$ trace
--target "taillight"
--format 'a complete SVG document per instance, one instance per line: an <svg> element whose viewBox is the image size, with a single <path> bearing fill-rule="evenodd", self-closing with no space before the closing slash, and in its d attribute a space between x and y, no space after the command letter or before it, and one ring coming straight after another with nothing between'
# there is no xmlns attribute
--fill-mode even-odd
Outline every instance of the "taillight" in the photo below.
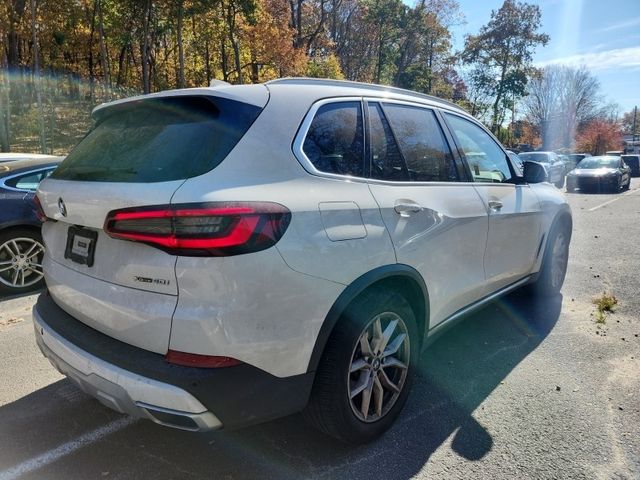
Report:
<svg viewBox="0 0 640 480"><path fill-rule="evenodd" d="M36 217L37 217L39 221L44 223L47 219L47 217L44 211L40 201L37 195L34 198L35 209L34 209Z"/></svg>
<svg viewBox="0 0 640 480"><path fill-rule="evenodd" d="M230 357L222 356L213 356L189 353L171 350L169 350L165 357L166 361L173 364L184 366L203 368L221 368L234 366L243 363L238 360Z"/></svg>
<svg viewBox="0 0 640 480"><path fill-rule="evenodd" d="M171 254L189 256L228 256L259 251L271 247L281 238L289 224L291 215L288 209L279 204L267 202L218 202L202 204L183 204L122 209L109 212L105 221L104 230L110 237L145 243L159 248Z"/></svg>

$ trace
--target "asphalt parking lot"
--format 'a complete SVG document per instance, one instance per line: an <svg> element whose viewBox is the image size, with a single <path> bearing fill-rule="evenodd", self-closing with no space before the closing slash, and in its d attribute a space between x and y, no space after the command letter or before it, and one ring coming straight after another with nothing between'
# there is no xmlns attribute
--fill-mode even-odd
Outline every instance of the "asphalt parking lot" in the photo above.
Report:
<svg viewBox="0 0 640 480"><path fill-rule="evenodd" d="M575 219L567 278L561 296L540 304L515 293L469 317L437 341L422 357L420 372L404 412L395 426L381 440L363 447L344 446L308 427L298 415L238 431L197 434L180 432L116 414L85 395L57 373L41 355L34 342L29 312L36 295L0 301L0 480L27 479L151 478L155 479L336 478L365 479L539 478L640 479L640 179L634 178L631 191L621 194L567 194ZM617 309L599 329L594 320L592 299L606 291L618 297Z"/></svg>

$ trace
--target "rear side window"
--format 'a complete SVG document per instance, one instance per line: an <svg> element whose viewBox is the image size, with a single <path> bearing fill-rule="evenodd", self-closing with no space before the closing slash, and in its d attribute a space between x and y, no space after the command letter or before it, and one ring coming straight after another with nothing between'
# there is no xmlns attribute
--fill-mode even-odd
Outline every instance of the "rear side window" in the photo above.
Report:
<svg viewBox="0 0 640 480"><path fill-rule="evenodd" d="M304 153L317 170L328 173L364 177L364 144L363 119L361 103L356 101L349 102L339 102L322 105L316 112L305 138L302 149Z"/></svg>
<svg viewBox="0 0 640 480"><path fill-rule="evenodd" d="M23 190L35 191L41 181L49 176L53 172L53 168L49 168L51 169L41 170L36 172L32 172L26 173L20 176L15 177L5 183L7 186Z"/></svg>
<svg viewBox="0 0 640 480"><path fill-rule="evenodd" d="M403 160L402 156L386 119L383 114L379 104L368 104L370 132L371 164L371 177L377 179L392 181L409 181L409 174Z"/></svg>
<svg viewBox="0 0 640 480"><path fill-rule="evenodd" d="M52 178L68 180L145 183L178 180L200 175L215 168L229 153L246 132L261 112L261 108L236 101L217 97L198 96L194 97L174 97L136 101L112 106L98 112L98 116L95 126L73 150L54 172Z"/></svg>
<svg viewBox="0 0 640 480"><path fill-rule="evenodd" d="M428 109L395 104L383 104L384 110L394 133L407 166L411 181L428 182L432 181L449 182L458 180L456 169L451 152L433 111Z"/></svg>

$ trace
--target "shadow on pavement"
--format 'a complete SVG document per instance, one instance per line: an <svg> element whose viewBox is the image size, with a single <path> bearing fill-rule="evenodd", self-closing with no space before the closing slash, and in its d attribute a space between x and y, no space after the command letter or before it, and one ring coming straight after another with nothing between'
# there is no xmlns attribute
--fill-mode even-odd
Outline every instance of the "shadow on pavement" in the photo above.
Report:
<svg viewBox="0 0 640 480"><path fill-rule="evenodd" d="M143 420L86 446L44 467L46 478L94 478L109 473L124 478L346 478L410 478L420 471L436 449L449 442L454 453L468 460L481 460L492 448L494 440L488 430L474 419L473 413L513 369L546 338L559 317L562 297L537 302L517 294L512 294L471 315L436 341L423 355L408 403L394 427L378 441L366 446L350 447L325 436L305 424L299 415L237 431L195 434L168 429ZM12 467L120 417L78 391L65 379L0 408L0 468Z"/></svg>

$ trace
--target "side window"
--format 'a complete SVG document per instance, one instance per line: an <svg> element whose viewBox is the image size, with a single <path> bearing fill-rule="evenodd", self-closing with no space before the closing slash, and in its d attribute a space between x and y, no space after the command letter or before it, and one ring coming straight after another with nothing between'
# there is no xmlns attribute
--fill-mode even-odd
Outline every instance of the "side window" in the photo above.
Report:
<svg viewBox="0 0 640 480"><path fill-rule="evenodd" d="M458 180L455 165L451 152L433 111L424 108L384 103L383 107L396 138L408 169L410 180L423 182L434 181L449 182Z"/></svg>
<svg viewBox="0 0 640 480"><path fill-rule="evenodd" d="M6 182L7 186L19 189L26 190L35 191L41 181L49 176L53 172L53 169L35 172L31 172L14 178Z"/></svg>
<svg viewBox="0 0 640 480"><path fill-rule="evenodd" d="M369 103L368 106L370 133L371 159L371 178L393 181L409 181L409 175L392 132L379 104L375 103Z"/></svg>
<svg viewBox="0 0 640 480"><path fill-rule="evenodd" d="M511 180L512 175L504 152L493 139L482 129L473 123L458 116L450 114L445 114L449 123L455 134L459 147L463 150L475 182L507 182Z"/></svg>
<svg viewBox="0 0 640 480"><path fill-rule="evenodd" d="M317 111L308 131L303 144L303 151L318 171L329 173L364 177L364 141L362 108L360 102L354 101L352 102L339 102L322 105Z"/></svg>

